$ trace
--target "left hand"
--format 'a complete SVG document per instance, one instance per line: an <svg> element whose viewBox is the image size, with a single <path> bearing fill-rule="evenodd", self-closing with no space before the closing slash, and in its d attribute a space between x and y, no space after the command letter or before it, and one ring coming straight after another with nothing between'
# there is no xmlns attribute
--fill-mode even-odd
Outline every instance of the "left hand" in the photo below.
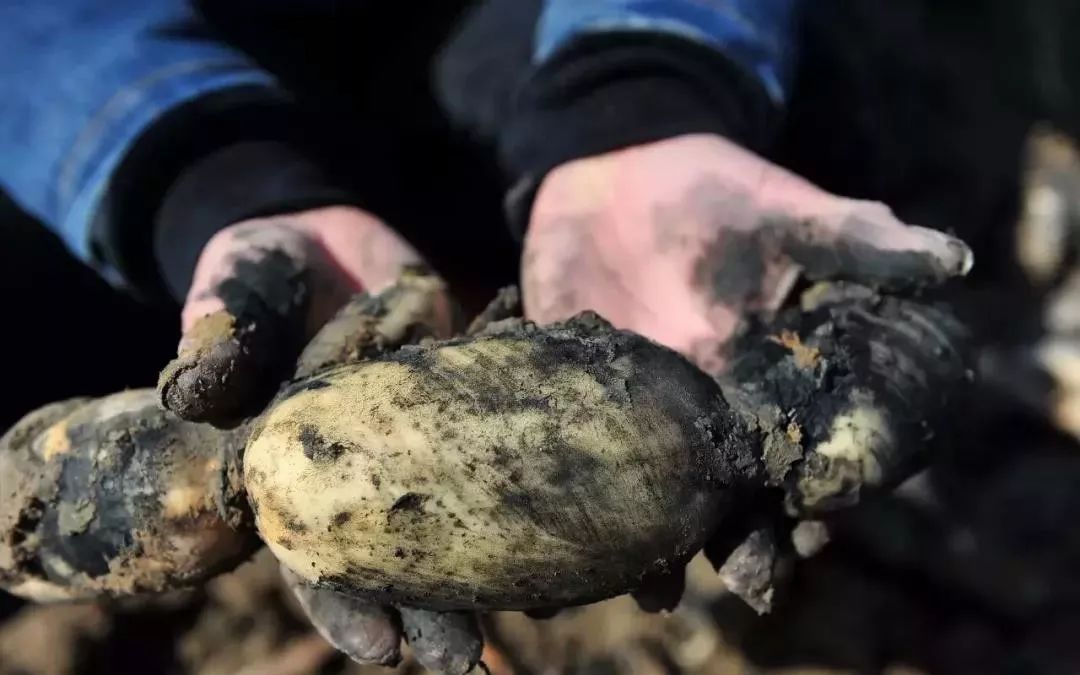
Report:
<svg viewBox="0 0 1080 675"><path fill-rule="evenodd" d="M969 271L972 254L965 244L942 233L901 223L884 204L838 197L716 135L688 135L571 162L549 172L536 195L525 244L521 275L525 317L542 324L562 320L586 310L596 311L617 327L640 333L679 352L713 375L724 372L730 344L746 319L778 310L800 275L812 280L844 278L887 289L936 284ZM683 591L684 571L675 569L667 577L646 579L634 595L641 607L650 611L675 608ZM709 556L718 568L738 543L716 536Z"/></svg>
<svg viewBox="0 0 1080 675"><path fill-rule="evenodd" d="M158 387L164 405L185 420L228 426L260 412L292 368L303 345L352 294L364 291L375 294L391 284L405 267L421 262L419 254L379 218L356 207L342 205L240 221L218 232L201 251L181 317L183 333L176 358L162 374Z"/></svg>
<svg viewBox="0 0 1080 675"><path fill-rule="evenodd" d="M972 254L965 244L940 232L904 224L883 204L838 197L716 135L699 134L678 137L563 164L546 175L534 202L523 257L522 288L526 317L541 323L561 320L587 309L597 311L617 327L635 331L679 351L713 375L722 371L726 361L725 347L748 315L777 310L800 273L809 279L846 278L886 289L931 284L968 272Z"/></svg>

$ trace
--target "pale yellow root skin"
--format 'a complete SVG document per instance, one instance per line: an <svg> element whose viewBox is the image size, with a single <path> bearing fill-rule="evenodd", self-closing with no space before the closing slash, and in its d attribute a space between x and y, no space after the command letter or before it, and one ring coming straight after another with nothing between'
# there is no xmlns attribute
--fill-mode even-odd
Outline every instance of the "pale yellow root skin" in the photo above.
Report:
<svg viewBox="0 0 1080 675"><path fill-rule="evenodd" d="M528 339L503 338L434 349L430 369L390 362L359 363L327 373L324 387L299 392L274 406L248 444L245 457L247 491L256 510L258 530L277 558L308 582L332 580L359 594L371 592L420 598L431 607L501 606L509 608L554 604L619 593L642 573L641 560L696 546L716 513L715 494L686 487L700 477L683 427L660 410L612 399L601 383L575 364L538 368ZM537 404L485 409L474 380L485 373L503 395ZM304 455L303 428L318 430L321 445L341 451L335 459L315 461Z"/></svg>
<svg viewBox="0 0 1080 675"><path fill-rule="evenodd" d="M811 459L797 467L797 489L799 508L788 511L793 515L805 515L828 510L857 501L861 490L881 488L896 471L895 458L900 455L892 425L885 413L868 394L856 391L851 394L850 407L832 420L829 436L811 448L807 455Z"/></svg>
<svg viewBox="0 0 1080 675"><path fill-rule="evenodd" d="M815 447L816 452L833 460L847 461L858 467L861 482L868 486L879 486L885 473L878 457L888 457L895 444L891 430L880 411L871 405L866 405L837 416L833 422L830 435L826 440Z"/></svg>

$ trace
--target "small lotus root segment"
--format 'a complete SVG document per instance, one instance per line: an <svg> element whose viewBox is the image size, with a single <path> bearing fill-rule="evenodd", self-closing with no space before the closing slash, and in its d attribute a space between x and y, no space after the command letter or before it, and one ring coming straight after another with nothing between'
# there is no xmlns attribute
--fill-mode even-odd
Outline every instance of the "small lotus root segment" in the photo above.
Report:
<svg viewBox="0 0 1080 675"><path fill-rule="evenodd" d="M334 366L372 358L390 353L402 346L423 340L451 338L456 330L457 309L444 282L438 277L419 268L408 268L395 283L377 295L360 294L353 296L331 320L324 325L303 351L297 363L295 378L307 377Z"/></svg>
<svg viewBox="0 0 1080 675"><path fill-rule="evenodd" d="M241 486L237 452L247 431L226 432L183 421L158 406L155 391L147 389L123 392L95 400L80 400L50 405L23 418L0 441L0 474L4 479L4 497L0 502L0 586L17 595L39 601L128 596L194 586L242 561L257 543Z"/></svg>

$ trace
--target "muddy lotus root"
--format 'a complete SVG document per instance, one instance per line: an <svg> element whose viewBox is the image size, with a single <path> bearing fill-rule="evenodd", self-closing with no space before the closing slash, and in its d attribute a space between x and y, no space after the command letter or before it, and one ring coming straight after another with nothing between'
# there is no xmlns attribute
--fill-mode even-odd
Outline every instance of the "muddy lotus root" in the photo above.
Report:
<svg viewBox="0 0 1080 675"><path fill-rule="evenodd" d="M246 485L261 535L278 558L304 579L386 600L446 609L476 607L525 608L574 604L619 594L635 586L644 574L683 563L698 550L720 516L732 483L749 478L738 467L754 465L753 448L743 440L716 383L676 354L632 333L613 331L606 325L572 322L557 328L523 327L515 332L403 349L378 360L342 366L296 384L284 392L254 430L245 455Z"/></svg>
<svg viewBox="0 0 1080 675"><path fill-rule="evenodd" d="M446 289L414 277L376 298L358 298L324 329L301 358L299 370L261 416L227 432L183 421L157 407L153 392L129 392L95 401L70 401L31 413L0 440L0 586L36 600L152 592L197 584L249 555L256 533L300 580L374 602L438 610L550 608L585 603L635 590L646 579L680 568L723 523L756 519L758 505L783 505L793 517L854 504L865 490L886 489L917 466L927 451L926 438L965 373L961 332L945 312L856 287L832 286L743 336L731 378L718 382L662 346L587 314L546 328L494 312L489 327L472 326L467 337L449 338L432 327Z"/></svg>

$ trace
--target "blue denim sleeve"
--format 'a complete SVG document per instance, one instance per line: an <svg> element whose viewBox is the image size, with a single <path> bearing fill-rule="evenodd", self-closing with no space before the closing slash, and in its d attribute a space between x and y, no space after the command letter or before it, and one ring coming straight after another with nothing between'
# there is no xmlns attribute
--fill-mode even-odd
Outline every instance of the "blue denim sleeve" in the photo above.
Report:
<svg viewBox="0 0 1080 675"><path fill-rule="evenodd" d="M538 26L534 54L536 61L542 62L561 47L579 36L608 31L649 31L681 36L717 49L759 80L770 97L777 105L784 102L793 67L795 16L800 0L544 0L544 9Z"/></svg>
<svg viewBox="0 0 1080 675"><path fill-rule="evenodd" d="M89 231L112 175L139 134L170 109L208 93L239 86L275 86L274 80L237 52L199 33L195 17L183 0L54 0L8 0L0 3L0 89L4 99L0 109L0 186L19 204L56 232L77 256L97 267L107 277L115 277L93 257Z"/></svg>

